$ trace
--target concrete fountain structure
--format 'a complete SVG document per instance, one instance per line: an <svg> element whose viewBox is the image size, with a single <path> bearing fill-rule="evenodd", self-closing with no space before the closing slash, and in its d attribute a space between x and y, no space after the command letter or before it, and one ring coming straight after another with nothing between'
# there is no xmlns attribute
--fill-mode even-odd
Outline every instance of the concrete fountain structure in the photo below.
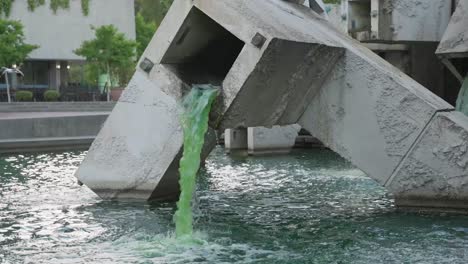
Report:
<svg viewBox="0 0 468 264"><path fill-rule="evenodd" d="M176 197L179 191L177 170L182 148L182 132L178 117L182 110L179 102L192 84L210 83L221 87L221 94L212 111L211 124L214 129L299 124L331 149L351 162L395 195L396 203L400 206L468 209L468 118L441 99L357 42L341 33L320 16L305 6L278 0L247 1L243 0L176 0L147 49L131 82L92 146L75 176L104 199L167 199ZM205 158L214 145L213 136L209 132L204 153Z"/></svg>

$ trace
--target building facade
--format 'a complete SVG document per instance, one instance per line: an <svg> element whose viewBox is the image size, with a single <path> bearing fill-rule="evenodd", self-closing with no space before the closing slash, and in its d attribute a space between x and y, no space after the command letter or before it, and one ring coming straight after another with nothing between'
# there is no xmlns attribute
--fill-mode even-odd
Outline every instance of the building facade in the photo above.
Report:
<svg viewBox="0 0 468 264"><path fill-rule="evenodd" d="M27 43L36 45L40 47L33 51L21 67L25 76L13 81L15 88L32 90L36 92L42 89L55 89L59 90L72 85L80 86L83 79L83 70L84 58L78 56L73 52L80 46L83 41L93 39L94 35L93 27L112 24L128 38L135 39L135 23L134 0L90 0L89 12L86 16L81 9L81 0L70 0L70 7L66 9L58 9L56 13L49 7L50 0L46 0L44 5L38 7L33 11L28 10L28 4L26 0L18 0L13 2L11 13L7 19L18 20L24 25L24 31ZM5 87L4 79L0 85L0 89Z"/></svg>

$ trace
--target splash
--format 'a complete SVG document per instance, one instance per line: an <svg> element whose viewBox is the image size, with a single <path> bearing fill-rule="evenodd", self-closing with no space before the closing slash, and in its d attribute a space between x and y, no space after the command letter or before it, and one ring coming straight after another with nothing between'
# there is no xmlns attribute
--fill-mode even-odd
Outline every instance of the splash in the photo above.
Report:
<svg viewBox="0 0 468 264"><path fill-rule="evenodd" d="M175 214L174 219L176 226L176 234L177 238L188 238L192 237L193 231L193 220L191 204L193 193L195 189L196 175L200 166L200 158L205 136L208 129L208 122L211 106L218 93L218 90L209 85L198 85L193 88L183 101L183 105L185 110L181 120L184 133L184 145L183 156L180 161L180 169L179 167L180 178L179 182L181 190L180 198L177 204L178 209Z"/></svg>

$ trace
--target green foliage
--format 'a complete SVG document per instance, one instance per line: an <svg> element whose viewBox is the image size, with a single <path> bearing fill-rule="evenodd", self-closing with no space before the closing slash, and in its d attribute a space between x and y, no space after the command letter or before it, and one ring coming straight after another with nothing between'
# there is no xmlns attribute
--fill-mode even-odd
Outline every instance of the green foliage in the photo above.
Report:
<svg viewBox="0 0 468 264"><path fill-rule="evenodd" d="M341 0L324 0L323 2L326 4L340 4L341 2Z"/></svg>
<svg viewBox="0 0 468 264"><path fill-rule="evenodd" d="M50 7L53 11L55 15L56 14L58 9L68 9L70 5L70 0L50 0Z"/></svg>
<svg viewBox="0 0 468 264"><path fill-rule="evenodd" d="M136 12L142 15L146 21L150 21L154 22L158 26L159 26L164 17L167 13L173 1L174 0L135 0L135 4Z"/></svg>
<svg viewBox="0 0 468 264"><path fill-rule="evenodd" d="M84 83L94 86L98 86L99 72L99 68L97 64L98 63L88 63L84 65Z"/></svg>
<svg viewBox="0 0 468 264"><path fill-rule="evenodd" d="M45 0L27 0L28 5L28 9L31 11L34 11L36 8L45 4Z"/></svg>
<svg viewBox="0 0 468 264"><path fill-rule="evenodd" d="M16 100L20 102L27 102L32 101L33 97L33 93L30 91L19 91L17 92L16 93Z"/></svg>
<svg viewBox="0 0 468 264"><path fill-rule="evenodd" d="M12 4L14 0L0 0L0 16L2 13L6 16L4 17L8 17L10 14L12 6Z"/></svg>
<svg viewBox="0 0 468 264"><path fill-rule="evenodd" d="M46 90L48 91L44 92L44 100L49 102L53 102L58 101L59 97L60 97L60 93L58 91L54 90Z"/></svg>
<svg viewBox="0 0 468 264"><path fill-rule="evenodd" d="M81 4L82 12L85 16L88 16L89 14L89 10L90 0L81 0Z"/></svg>
<svg viewBox="0 0 468 264"><path fill-rule="evenodd" d="M106 73L110 76L118 76L121 84L126 84L130 77L126 74L134 68L135 52L137 45L135 41L127 39L124 34L119 32L113 25L106 25L95 29L95 39L83 42L80 47L80 48L74 51L77 55L85 57L87 61L90 65L95 65L100 73Z"/></svg>
<svg viewBox="0 0 468 264"><path fill-rule="evenodd" d="M50 0L50 7L56 15L58 9L68 9L70 6L70 0ZM5 17L9 17L11 10L12 4L14 0L0 0L0 15L4 15ZM28 8L29 11L33 12L36 8L40 6L45 5L45 0L27 0ZM90 8L90 0L81 0L81 5L82 13L86 16L88 16Z"/></svg>
<svg viewBox="0 0 468 264"><path fill-rule="evenodd" d="M157 28L155 23L153 22L147 22L143 16L139 13L138 13L135 20L136 24L136 40L138 45L137 48L137 53L138 57L140 57L151 40Z"/></svg>
<svg viewBox="0 0 468 264"><path fill-rule="evenodd" d="M24 43L25 38L23 31L23 25L18 21L4 20L0 19L0 67L10 67L14 64L19 64L25 60L29 54L31 52L39 46Z"/></svg>

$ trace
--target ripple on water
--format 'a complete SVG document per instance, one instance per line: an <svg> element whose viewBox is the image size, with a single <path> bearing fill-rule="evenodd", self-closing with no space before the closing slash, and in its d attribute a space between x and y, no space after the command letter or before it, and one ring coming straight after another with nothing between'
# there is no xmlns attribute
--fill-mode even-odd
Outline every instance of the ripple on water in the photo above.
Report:
<svg viewBox="0 0 468 264"><path fill-rule="evenodd" d="M0 158L0 263L385 263L468 263L468 218L463 216L416 215L395 212L392 199L386 192L364 174L329 151L297 151L287 156L260 157L226 156L221 148L216 148L200 172L197 195L194 208L196 233L195 241L181 243L174 238L172 217L176 204L102 202L88 188L77 186L73 174L84 156L85 152L71 152L30 155L13 155Z"/></svg>

